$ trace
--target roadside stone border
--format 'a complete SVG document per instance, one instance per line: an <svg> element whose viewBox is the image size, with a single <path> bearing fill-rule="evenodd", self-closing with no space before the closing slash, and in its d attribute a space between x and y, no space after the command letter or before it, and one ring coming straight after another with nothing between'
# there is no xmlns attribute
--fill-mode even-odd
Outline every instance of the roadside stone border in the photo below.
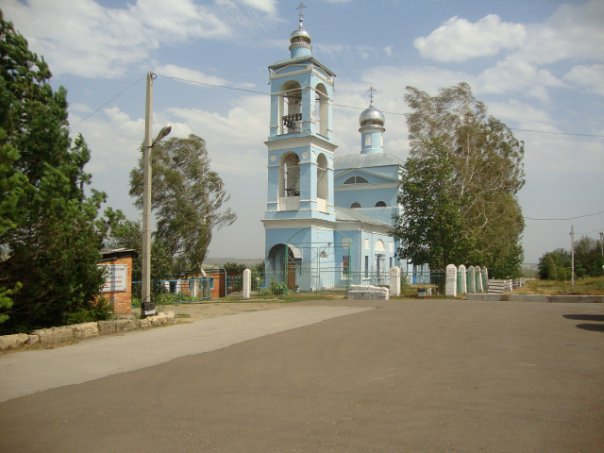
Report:
<svg viewBox="0 0 604 453"><path fill-rule="evenodd" d="M378 287L370 285L351 285L347 298L354 300L389 300L389 289L384 287Z"/></svg>
<svg viewBox="0 0 604 453"><path fill-rule="evenodd" d="M17 349L27 345L40 344L46 346L56 346L102 335L106 335L168 325L173 325L175 322L175 316L174 312L162 313L142 319L122 319L83 323L35 330L30 334L19 333L10 335L0 336L0 351L5 351L11 349Z"/></svg>
<svg viewBox="0 0 604 453"><path fill-rule="evenodd" d="M468 294L464 296L468 300L497 301L531 302L560 303L604 303L604 296L591 295L553 295L531 294Z"/></svg>

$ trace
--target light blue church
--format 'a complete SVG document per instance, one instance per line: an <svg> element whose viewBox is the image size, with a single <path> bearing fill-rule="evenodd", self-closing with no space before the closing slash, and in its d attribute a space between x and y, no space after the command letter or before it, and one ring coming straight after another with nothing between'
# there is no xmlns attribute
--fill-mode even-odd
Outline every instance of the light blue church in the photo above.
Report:
<svg viewBox="0 0 604 453"><path fill-rule="evenodd" d="M265 229L265 268L267 281L286 282L288 288L303 291L342 287L352 284L386 284L391 266L398 266L407 273L407 263L397 258L398 241L389 235L394 225L394 216L400 215L400 207L397 201L402 160L384 151L385 115L373 106L373 93L370 105L360 116L360 153L337 156L333 135L332 104L335 74L312 56L311 38L303 26L303 18L301 13L299 27L290 36L290 58L269 65L271 94L270 134L266 143L268 150L268 184L266 214L263 222Z"/></svg>

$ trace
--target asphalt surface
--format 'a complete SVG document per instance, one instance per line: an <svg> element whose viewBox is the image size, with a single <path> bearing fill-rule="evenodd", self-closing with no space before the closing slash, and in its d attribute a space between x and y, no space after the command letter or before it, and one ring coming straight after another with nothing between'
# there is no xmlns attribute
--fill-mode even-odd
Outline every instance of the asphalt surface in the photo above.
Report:
<svg viewBox="0 0 604 453"><path fill-rule="evenodd" d="M222 318L224 325L211 327L216 344L205 352L181 354L154 365L121 373L113 369L103 377L41 391L0 402L0 451L55 451L59 452L206 451L277 452L319 451L354 452L425 451L604 452L604 306L599 304L563 304L426 300L422 301L360 302L347 301L304 303L282 309L201 320L185 327L202 332L210 329L210 323ZM32 357L29 370L50 381L64 373L68 358L57 364L30 354L72 350L98 339L50 351L23 352L0 357L0 389L8 385L5 361L15 356ZM183 337L182 325L159 330L177 338ZM275 333L267 332L263 316L271 314ZM97 351L88 358L102 368L104 361ZM284 327L302 315L308 320L298 326ZM235 339L236 331L231 322L248 333ZM84 361L83 355L73 355L73 361ZM149 339L146 347L161 347ZM347 311L346 306L368 309ZM9 379L26 379L12 373Z"/></svg>

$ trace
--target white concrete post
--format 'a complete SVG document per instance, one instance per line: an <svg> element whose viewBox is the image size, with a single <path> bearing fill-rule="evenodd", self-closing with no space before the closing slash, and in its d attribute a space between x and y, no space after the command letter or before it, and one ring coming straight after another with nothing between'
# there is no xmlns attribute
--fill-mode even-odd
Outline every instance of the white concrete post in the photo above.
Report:
<svg viewBox="0 0 604 453"><path fill-rule="evenodd" d="M457 268L454 264L449 264L446 268L446 274L445 295L448 297L457 297Z"/></svg>
<svg viewBox="0 0 604 453"><path fill-rule="evenodd" d="M467 294L467 285L466 268L463 264L458 267L458 294L463 295Z"/></svg>
<svg viewBox="0 0 604 453"><path fill-rule="evenodd" d="M400 296L401 290L401 279L400 274L401 276L400 267L395 266L390 269L389 274L389 286L390 294L396 297Z"/></svg>
<svg viewBox="0 0 604 453"><path fill-rule="evenodd" d="M243 276L242 295L243 299L248 299L250 298L251 288L251 270L246 268L243 272Z"/></svg>
<svg viewBox="0 0 604 453"><path fill-rule="evenodd" d="M481 270L479 266L475 266L475 284L476 292L479 293L483 293L483 287L481 274Z"/></svg>
<svg viewBox="0 0 604 453"><path fill-rule="evenodd" d="M473 294L476 293L476 286L475 271L475 267L470 265L468 268L467 279L467 290L469 294Z"/></svg>
<svg viewBox="0 0 604 453"><path fill-rule="evenodd" d="M198 293L198 280L194 278L193 278L189 280L189 287L192 287L192 291L191 296L194 298L196 298ZM191 284L192 281L192 286Z"/></svg>
<svg viewBox="0 0 604 453"><path fill-rule="evenodd" d="M488 293L488 283L489 281L488 270L486 267L482 267L481 272L482 277L483 287L484 292Z"/></svg>

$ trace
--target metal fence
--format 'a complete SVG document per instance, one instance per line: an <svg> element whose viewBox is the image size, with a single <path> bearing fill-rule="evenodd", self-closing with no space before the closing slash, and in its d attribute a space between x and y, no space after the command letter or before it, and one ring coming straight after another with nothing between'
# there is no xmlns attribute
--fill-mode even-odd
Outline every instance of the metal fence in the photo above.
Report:
<svg viewBox="0 0 604 453"><path fill-rule="evenodd" d="M153 280L151 291L152 298L156 304L161 305L165 303L179 303L194 302L206 300L210 300L214 282L213 278L202 277L200 278ZM141 281L134 281L132 284L132 298L136 300L140 300L141 290Z"/></svg>

